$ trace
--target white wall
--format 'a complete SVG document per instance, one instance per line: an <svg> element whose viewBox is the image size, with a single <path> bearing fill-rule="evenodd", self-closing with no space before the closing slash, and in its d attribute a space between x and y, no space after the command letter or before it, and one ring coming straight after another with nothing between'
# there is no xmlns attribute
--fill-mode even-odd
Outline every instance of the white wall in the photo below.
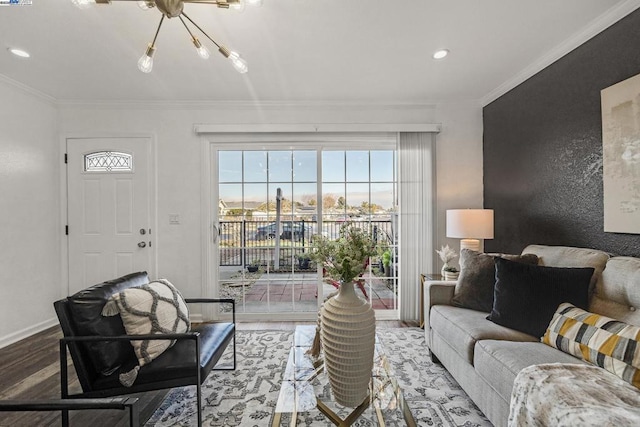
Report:
<svg viewBox="0 0 640 427"><path fill-rule="evenodd" d="M61 295L60 275L61 271L60 247L61 237L59 172L62 161L58 148L57 129L57 110L52 102L0 79L0 286L2 293L0 300L0 347L56 323L52 302Z"/></svg>
<svg viewBox="0 0 640 427"><path fill-rule="evenodd" d="M476 208L483 208L483 131L482 110L479 104L474 102L439 104L435 117L437 122L442 123L442 129L437 138L436 166L437 170L437 209L438 237L433 246L438 249L442 246L447 244L459 254L460 240L446 238L445 218L447 209ZM438 258L435 266L442 267L442 261ZM459 258L455 258L454 264L458 264Z"/></svg>
<svg viewBox="0 0 640 427"><path fill-rule="evenodd" d="M444 210L450 207L482 207L482 117L479 102L439 105L317 105L299 104L286 106L273 104L257 106L236 104L222 105L206 105L197 103L141 105L91 105L63 104L60 109L60 130L62 135L86 136L116 133L147 134L153 135L156 141L158 181L158 231L156 235L158 256L158 275L169 278L179 285L186 295L198 295L202 285L200 222L201 151L202 139L193 132L193 124L266 123L442 123L442 133L437 136L438 202L439 225L437 247L444 241ZM180 214L181 225L169 225L168 214Z"/></svg>
<svg viewBox="0 0 640 427"><path fill-rule="evenodd" d="M438 105L267 105L255 106L239 104L209 105L199 103L167 104L81 104L66 102L56 106L7 85L0 84L0 112L15 119L0 121L0 154L2 161L2 214L7 217L0 225L5 242L1 249L2 269L0 276L4 294L10 297L0 300L0 347L16 331L34 331L55 317L51 303L66 292L61 289L61 260L59 252L66 239L61 233L63 221L59 217L61 198L59 141L69 136L150 135L154 138L156 155L158 228L155 233L158 264L156 275L170 278L189 296L199 296L202 284L201 245L201 138L193 132L193 124L263 123L442 123L442 131L437 137L437 180L438 226L436 246L444 243L444 213L447 208L482 206L482 125L480 104L474 102ZM180 225L169 225L169 214L180 214Z"/></svg>

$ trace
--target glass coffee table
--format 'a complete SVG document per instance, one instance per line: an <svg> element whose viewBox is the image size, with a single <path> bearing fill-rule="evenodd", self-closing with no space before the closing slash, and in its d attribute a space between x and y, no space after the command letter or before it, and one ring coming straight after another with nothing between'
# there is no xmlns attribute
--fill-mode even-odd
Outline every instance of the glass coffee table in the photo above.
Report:
<svg viewBox="0 0 640 427"><path fill-rule="evenodd" d="M292 347L290 352L272 422L272 427L283 425L295 426L301 414L315 418L322 414L337 426L350 426L355 423L366 425L390 426L403 425L417 427L416 422L404 399L402 391L394 376L389 362L384 352L382 345L376 336L374 360L369 396L357 408L350 408L339 405L334 401L322 358L314 359L305 353L312 345L316 327L312 325L296 326Z"/></svg>

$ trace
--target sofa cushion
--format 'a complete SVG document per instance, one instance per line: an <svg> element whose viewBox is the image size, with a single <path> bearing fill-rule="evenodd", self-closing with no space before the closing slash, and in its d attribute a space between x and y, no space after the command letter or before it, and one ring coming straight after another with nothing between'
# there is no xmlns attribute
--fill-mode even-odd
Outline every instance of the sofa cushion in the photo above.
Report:
<svg viewBox="0 0 640 427"><path fill-rule="evenodd" d="M469 363L473 363L473 353L476 342L480 340L487 339L535 342L539 341L536 337L492 323L486 319L487 313L468 309L443 305L432 306L430 317L430 324L433 330L446 341L463 358Z"/></svg>
<svg viewBox="0 0 640 427"><path fill-rule="evenodd" d="M626 257L612 257L607 263L601 279L598 284L590 304L589 311L611 317L633 325L640 326L640 258Z"/></svg>
<svg viewBox="0 0 640 427"><path fill-rule="evenodd" d="M640 388L640 327L627 324L608 317L591 313L568 304L561 304L555 314L542 340L546 344L605 369L629 383Z"/></svg>
<svg viewBox="0 0 640 427"><path fill-rule="evenodd" d="M492 253L481 253L467 249L462 249L460 257L460 265L461 269L459 278L456 284L454 296L451 303L456 306L487 312L491 311L493 305L495 278L495 257L500 257L519 262L530 264L537 264L538 260L537 256L533 254L521 255L515 255Z"/></svg>
<svg viewBox="0 0 640 427"><path fill-rule="evenodd" d="M564 302L569 302L582 308L587 308L589 283L594 271L594 268L562 268L528 265L500 258L496 258L496 282L494 296L494 306L488 318L495 323L538 337L543 335L557 307Z"/></svg>
<svg viewBox="0 0 640 427"><path fill-rule="evenodd" d="M80 336L112 336L125 335L125 330L120 316L106 317L101 315L104 306L111 296L128 288L145 284L149 281L146 271L126 275L116 279L103 282L81 291L67 298L70 312L76 327L75 333ZM87 348L92 362L97 373L107 375L114 371L126 361L135 358L133 349L129 343L124 341L116 342L106 342L83 343Z"/></svg>
<svg viewBox="0 0 640 427"><path fill-rule="evenodd" d="M546 363L566 363L587 364L579 359L538 342L521 342L490 340L477 341L473 361L476 372L507 402L509 402L514 381L519 371L528 366Z"/></svg>

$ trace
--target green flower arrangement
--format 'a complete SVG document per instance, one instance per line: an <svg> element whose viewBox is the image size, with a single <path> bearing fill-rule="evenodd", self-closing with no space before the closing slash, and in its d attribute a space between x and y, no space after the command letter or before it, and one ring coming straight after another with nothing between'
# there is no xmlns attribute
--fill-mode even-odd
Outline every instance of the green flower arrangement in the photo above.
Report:
<svg viewBox="0 0 640 427"><path fill-rule="evenodd" d="M313 250L311 258L315 261L323 265L326 276L329 278L342 283L352 282L366 271L369 258L375 254L375 242L369 233L347 222L340 229L339 239L332 240L321 235L314 235L312 243Z"/></svg>

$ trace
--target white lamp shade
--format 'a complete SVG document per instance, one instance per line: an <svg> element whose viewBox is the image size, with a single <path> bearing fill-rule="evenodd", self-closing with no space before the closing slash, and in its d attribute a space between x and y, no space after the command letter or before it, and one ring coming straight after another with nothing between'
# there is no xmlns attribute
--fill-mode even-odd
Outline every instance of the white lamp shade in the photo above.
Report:
<svg viewBox="0 0 640 427"><path fill-rule="evenodd" d="M449 238L472 239L493 239L494 235L494 211L490 209L455 209L446 211L446 234Z"/></svg>

